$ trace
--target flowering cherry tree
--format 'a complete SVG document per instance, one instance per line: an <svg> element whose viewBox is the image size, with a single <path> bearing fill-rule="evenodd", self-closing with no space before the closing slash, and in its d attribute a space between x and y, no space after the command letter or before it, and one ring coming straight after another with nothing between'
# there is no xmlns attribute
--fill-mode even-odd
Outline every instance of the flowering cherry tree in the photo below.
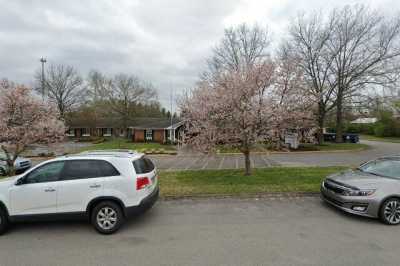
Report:
<svg viewBox="0 0 400 266"><path fill-rule="evenodd" d="M293 63L280 60L272 60L264 51L266 43L265 38L254 38L262 35L259 28L249 29L244 25L235 30L228 30L221 46L217 48L217 60L212 60L213 72L203 76L197 87L182 99L180 106L183 118L187 121L187 142L196 148L205 152L211 152L219 145L228 145L239 149L245 157L245 175L251 175L250 152L254 145L261 142L267 142L279 146L285 131L309 126L312 118L307 98L300 92L301 77ZM257 58L250 58L253 50L257 51ZM233 63L228 62L233 58ZM222 64L225 60L229 63ZM257 42L251 44L252 40Z"/></svg>
<svg viewBox="0 0 400 266"><path fill-rule="evenodd" d="M63 122L59 119L59 115L56 108L43 102L33 95L31 89L8 82L2 82L0 85L0 148L5 153L9 174L14 174L14 163L16 159L26 148L30 144L41 142L49 143L58 141L63 139L66 129Z"/></svg>
<svg viewBox="0 0 400 266"><path fill-rule="evenodd" d="M232 146L237 148L245 155L245 174L250 176L250 152L254 145L261 142L267 142L280 146L283 134L289 129L296 129L311 126L312 122L312 114L307 108L307 101L293 87L286 87L278 83L276 77L279 73L272 61L261 65L252 67L246 70L238 71L222 75L218 80L210 81L203 80L190 94L185 96L180 105L183 117L187 122L187 142L196 148L205 152L212 152L219 144Z"/></svg>

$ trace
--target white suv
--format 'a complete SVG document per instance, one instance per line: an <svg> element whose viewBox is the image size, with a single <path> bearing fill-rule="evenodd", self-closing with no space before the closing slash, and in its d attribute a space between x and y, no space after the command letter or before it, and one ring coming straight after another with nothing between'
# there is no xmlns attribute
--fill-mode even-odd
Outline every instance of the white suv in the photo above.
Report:
<svg viewBox="0 0 400 266"><path fill-rule="evenodd" d="M18 176L0 180L0 234L6 230L8 223L30 220L85 217L90 220L97 231L104 234L109 234L118 230L125 219L132 214L142 213L153 206L159 195L158 181L156 169L152 161L142 154L123 150L113 150L111 151L92 151L70 156L66 156L46 161Z"/></svg>

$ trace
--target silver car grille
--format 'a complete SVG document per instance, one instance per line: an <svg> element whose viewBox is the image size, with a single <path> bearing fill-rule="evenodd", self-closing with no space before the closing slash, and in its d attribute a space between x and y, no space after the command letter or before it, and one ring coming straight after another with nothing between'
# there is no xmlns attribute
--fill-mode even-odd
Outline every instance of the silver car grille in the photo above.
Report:
<svg viewBox="0 0 400 266"><path fill-rule="evenodd" d="M327 180L324 181L324 187L328 190L337 194L341 194L342 196L346 192L355 188L345 186L340 183L338 183L332 180L327 179Z"/></svg>
<svg viewBox="0 0 400 266"><path fill-rule="evenodd" d="M23 168L26 167L30 167L31 163L28 161L23 161L19 163L19 166Z"/></svg>

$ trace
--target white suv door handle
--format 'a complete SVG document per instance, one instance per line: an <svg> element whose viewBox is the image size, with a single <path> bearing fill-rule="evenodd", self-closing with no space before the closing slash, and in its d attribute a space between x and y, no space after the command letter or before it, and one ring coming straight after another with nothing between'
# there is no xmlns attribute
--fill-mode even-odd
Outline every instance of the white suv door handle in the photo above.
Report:
<svg viewBox="0 0 400 266"><path fill-rule="evenodd" d="M102 186L98 184L94 184L89 186L91 187L89 188L99 188Z"/></svg>
<svg viewBox="0 0 400 266"><path fill-rule="evenodd" d="M57 191L53 188L47 188L43 191L48 192L54 192Z"/></svg>

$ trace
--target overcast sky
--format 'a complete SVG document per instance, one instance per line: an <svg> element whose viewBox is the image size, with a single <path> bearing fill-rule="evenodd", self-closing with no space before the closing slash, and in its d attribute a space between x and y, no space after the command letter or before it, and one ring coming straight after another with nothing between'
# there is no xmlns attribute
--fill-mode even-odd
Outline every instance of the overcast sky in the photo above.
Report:
<svg viewBox="0 0 400 266"><path fill-rule="evenodd" d="M369 1L345 0L324 1L318 0L136 0L0 0L0 77L31 85L35 71L40 67L39 57L47 57L48 63L73 65L84 77L92 68L111 75L120 72L136 75L153 83L159 91L159 99L164 106L169 106L169 94L172 87L178 93L193 86L204 66L212 48L222 36L224 28L244 22L268 25L274 39L278 41L284 34L290 19L301 11L323 10L347 4L368 3L372 6L390 12L400 8L400 2L396 0Z"/></svg>

